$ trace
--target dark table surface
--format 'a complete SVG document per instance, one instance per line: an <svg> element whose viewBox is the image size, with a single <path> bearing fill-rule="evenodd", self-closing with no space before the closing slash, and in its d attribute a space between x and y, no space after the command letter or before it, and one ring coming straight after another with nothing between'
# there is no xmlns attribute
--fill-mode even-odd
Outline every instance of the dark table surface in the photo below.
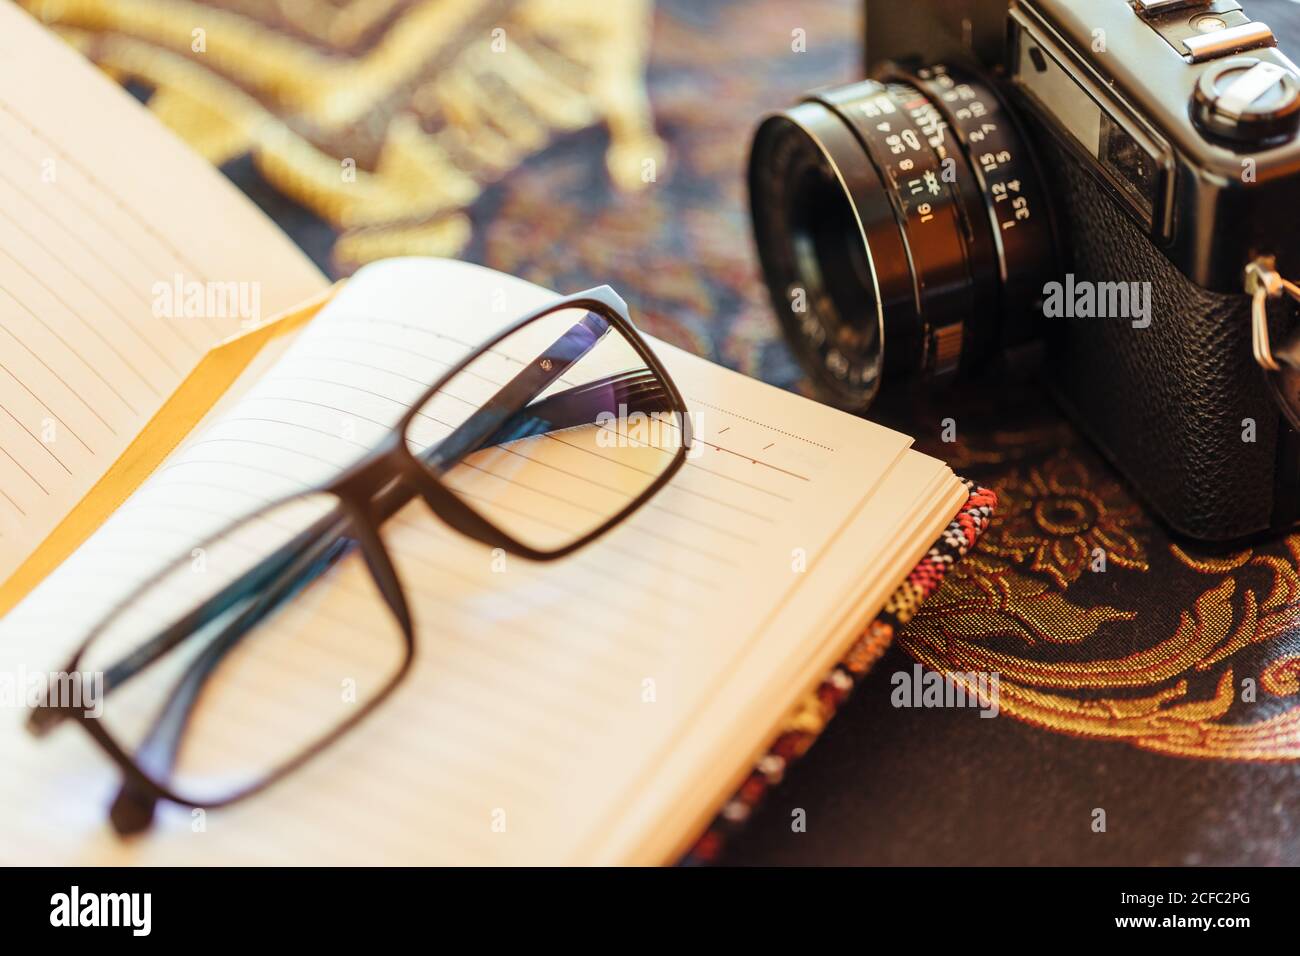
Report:
<svg viewBox="0 0 1300 956"><path fill-rule="evenodd" d="M56 26L122 81L247 192L332 275L346 275L369 260L400 254L458 255L563 291L609 282L623 294L645 330L751 375L794 389L807 388L777 331L755 268L742 172L755 118L813 86L855 78L860 72L859 9L851 0L664 0L655 6L635 0L457 0L367 5L318 0L289 5L212 0L235 14L233 56L208 58L169 38L191 35L184 4L144 0L153 15L128 24L107 1L50 8ZM735 863L1300 863L1300 534L1224 554L1174 541L1031 383L936 397L905 423L923 448L999 493L1000 512L975 553L965 560L877 666L789 780L775 791L725 858ZM918 662L937 667L1002 673L1002 713L992 720L968 710L894 708L889 676ZM340 121L326 112L343 63L373 56L386 40L416 26L428 43L376 73L364 109ZM299 50L273 64L299 93L288 103L257 87L248 68L273 33ZM1270 21L1300 20L1300 8L1284 0L1252 0L1251 11ZM177 58L208 73L212 91L196 99ZM950 414L959 422L957 443L939 443L939 422ZM332 170L354 159L364 193ZM806 832L791 829L794 809L806 811ZM421 174L393 172L414 155ZM456 15L421 25L434 7ZM1091 569L1097 548L1107 557L1104 573ZM489 60L492 39L504 44L500 62ZM529 79L540 66L553 84Z"/></svg>

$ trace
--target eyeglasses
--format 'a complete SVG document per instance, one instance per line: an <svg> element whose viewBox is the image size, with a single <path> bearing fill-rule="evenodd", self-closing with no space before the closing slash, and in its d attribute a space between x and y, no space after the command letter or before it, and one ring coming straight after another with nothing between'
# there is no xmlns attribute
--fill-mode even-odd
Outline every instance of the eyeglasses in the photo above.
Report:
<svg viewBox="0 0 1300 956"><path fill-rule="evenodd" d="M385 540L385 521L419 498L452 529L492 549L538 562L567 556L621 523L659 491L684 464L691 442L689 417L675 384L627 317L626 306L611 288L601 287L559 300L520 319L451 366L415 401L381 442L330 481L267 505L231 524L149 578L97 624L63 671L103 676L97 715L48 699L30 715L29 728L40 735L67 719L77 720L121 768L125 780L109 816L119 833L147 829L159 799L194 807L221 807L259 792L336 741L388 697L410 670L415 644L412 612ZM244 726L249 695L273 696L279 713L274 734ZM340 601L357 612L352 627L321 627L324 589L336 590L327 610L335 612ZM575 489L575 458L589 476ZM626 427L631 419L655 427ZM388 611L374 614L377 599Z"/></svg>

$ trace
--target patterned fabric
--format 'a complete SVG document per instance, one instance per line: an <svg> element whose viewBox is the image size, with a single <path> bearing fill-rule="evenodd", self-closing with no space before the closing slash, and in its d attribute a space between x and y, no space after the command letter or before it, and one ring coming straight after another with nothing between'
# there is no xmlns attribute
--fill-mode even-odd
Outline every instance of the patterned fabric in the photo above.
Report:
<svg viewBox="0 0 1300 956"><path fill-rule="evenodd" d="M835 668L797 706L749 776L722 808L718 816L683 859L682 865L698 865L716 862L728 838L746 823L771 789L781 783L790 767L807 752L852 693L857 684L886 651L899 629L907 624L921 608L922 603L937 590L953 565L968 553L987 526L997 506L996 494L962 479L970 494L966 503L927 554L890 597L881 613L871 622Z"/></svg>
<svg viewBox="0 0 1300 956"><path fill-rule="evenodd" d="M776 328L754 260L743 171L755 120L806 90L860 76L859 0L326 0L21 0L130 88L252 196L330 272L343 275L375 257L407 253L458 255L563 291L608 281L623 294L642 328L662 338L784 388L807 388ZM1032 383L998 382L931 398L891 424L918 436L919 446L998 495L1001 508L980 542L901 633L778 798L809 811L808 833L791 837L786 806L760 811L728 856L743 862L1300 862L1300 534L1215 552L1173 538ZM949 671L997 670L1003 676L1001 716L991 721L890 708L887 676L918 661ZM1282 32L1300 28L1300 7L1289 0L1251 0L1250 12ZM1090 829L1089 814L1107 810L1109 836ZM942 442L944 420L956 420L957 441Z"/></svg>

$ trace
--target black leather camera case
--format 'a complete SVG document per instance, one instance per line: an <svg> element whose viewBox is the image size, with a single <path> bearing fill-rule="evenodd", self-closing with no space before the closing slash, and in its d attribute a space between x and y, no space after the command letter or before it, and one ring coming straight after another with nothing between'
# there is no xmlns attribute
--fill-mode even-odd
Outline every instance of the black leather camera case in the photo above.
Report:
<svg viewBox="0 0 1300 956"><path fill-rule="evenodd" d="M1251 350L1250 299L1244 295L1215 294L1195 284L1169 262L1069 153L1048 137L1038 137L1046 168L1054 171L1055 194L1063 203L1075 277L1095 282L1143 280L1151 283L1152 326L1142 330L1118 319L1066 318L1050 320L1047 382L1076 423L1173 529L1202 540L1227 540L1291 523L1296 519L1296 438L1271 396ZM1270 317L1276 341L1287 321L1282 305Z"/></svg>

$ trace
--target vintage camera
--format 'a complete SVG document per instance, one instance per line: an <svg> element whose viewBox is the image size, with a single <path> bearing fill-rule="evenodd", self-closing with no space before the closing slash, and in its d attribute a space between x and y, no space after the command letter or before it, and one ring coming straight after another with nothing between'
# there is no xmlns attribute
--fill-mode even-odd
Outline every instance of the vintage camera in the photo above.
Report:
<svg viewBox="0 0 1300 956"><path fill-rule="evenodd" d="M1300 73L1282 50L1300 47L1300 6L1282 0L1211 0L868 0L866 10L867 81L813 92L795 107L767 117L756 132L749 173L754 232L774 306L793 345L827 401L861 413L882 393L982 374L986 380L1038 353L1044 378L1071 417L1174 530L1202 540L1228 540L1291 524L1300 518L1300 435L1296 430L1300 372L1268 370L1270 340L1300 350L1281 275L1300 273ZM1270 16L1278 32L1248 14Z"/></svg>

